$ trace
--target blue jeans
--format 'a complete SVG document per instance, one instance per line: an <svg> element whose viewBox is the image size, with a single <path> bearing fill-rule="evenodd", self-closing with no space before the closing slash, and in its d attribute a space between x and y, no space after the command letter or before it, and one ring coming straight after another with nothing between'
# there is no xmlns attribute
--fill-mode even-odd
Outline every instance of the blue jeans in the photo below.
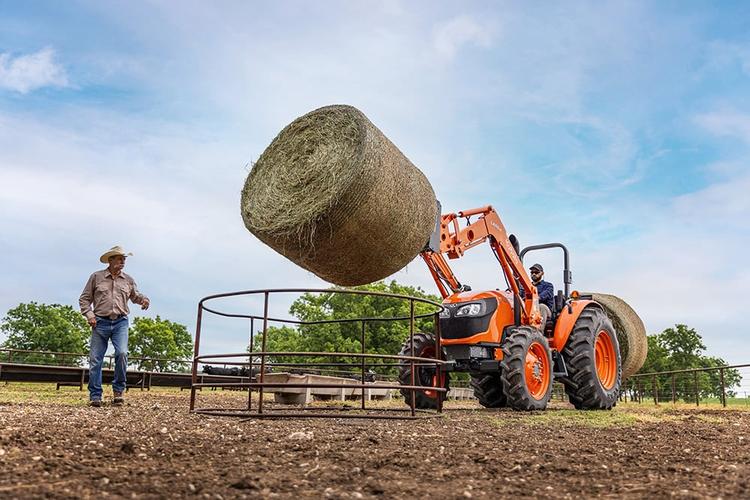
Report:
<svg viewBox="0 0 750 500"><path fill-rule="evenodd" d="M96 327L92 329L92 333L90 341L89 376L88 388L91 400L102 400L102 367L109 340L111 340L115 350L115 363L114 378L112 386L114 392L124 392L126 388L126 382L128 346L128 330L129 324L127 315L115 320L96 316Z"/></svg>

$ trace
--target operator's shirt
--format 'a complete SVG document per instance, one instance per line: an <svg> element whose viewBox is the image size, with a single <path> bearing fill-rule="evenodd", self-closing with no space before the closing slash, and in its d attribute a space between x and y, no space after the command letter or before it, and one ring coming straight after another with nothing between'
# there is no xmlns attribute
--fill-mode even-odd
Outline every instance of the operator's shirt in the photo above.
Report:
<svg viewBox="0 0 750 500"><path fill-rule="evenodd" d="M132 277L123 272L114 278L108 269L93 272L88 280L79 299L80 311L88 320L96 316L112 319L129 314L128 300L141 305L146 297L138 292L136 284Z"/></svg>
<svg viewBox="0 0 750 500"><path fill-rule="evenodd" d="M550 311L554 310L553 306L554 300L554 289L553 285L549 282L543 280L535 285L537 289L540 304L544 304L549 307Z"/></svg>

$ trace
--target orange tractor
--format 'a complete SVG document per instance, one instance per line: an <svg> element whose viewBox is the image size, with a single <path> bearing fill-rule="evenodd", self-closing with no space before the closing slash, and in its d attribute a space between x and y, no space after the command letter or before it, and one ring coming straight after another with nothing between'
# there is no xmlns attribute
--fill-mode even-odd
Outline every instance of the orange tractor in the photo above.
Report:
<svg viewBox="0 0 750 500"><path fill-rule="evenodd" d="M562 383L571 403L578 409L610 409L616 404L621 382L621 358L616 332L601 305L587 297L568 291L572 282L567 249L560 243L530 246L521 251L515 235L508 235L498 215L491 206L440 216L436 229L421 255L428 267L443 298L444 309L440 314L438 343L432 334L418 333L404 344L400 355L435 359L437 349L446 363L439 368L429 363L415 363L414 385L449 388L450 372L469 372L475 395L483 406L490 408L509 407L518 410L543 410L551 397L553 379ZM472 291L470 287L459 282L443 255L455 260L482 242L488 242L501 267L507 286L507 290ZM540 309L537 290L524 268L522 258L528 251L560 247L564 254L564 291L558 291L551 311ZM440 407L448 392L425 389L413 392L417 408L427 409ZM411 363L401 363L399 377L402 385L412 385ZM411 400L413 391L402 389L407 401ZM465 227L460 228L459 219L465 219Z"/></svg>

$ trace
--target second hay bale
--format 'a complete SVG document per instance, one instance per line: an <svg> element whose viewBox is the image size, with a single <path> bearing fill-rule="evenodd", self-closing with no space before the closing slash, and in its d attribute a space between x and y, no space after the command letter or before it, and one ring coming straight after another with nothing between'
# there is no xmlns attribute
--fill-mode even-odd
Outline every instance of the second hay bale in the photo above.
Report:
<svg viewBox="0 0 750 500"><path fill-rule="evenodd" d="M645 327L642 321L635 311L624 301L617 296L606 294L586 292L586 294L591 294L594 300L603 306L607 315L613 323L618 336L622 360L622 378L626 379L639 371L645 361L648 350L648 345Z"/></svg>
<svg viewBox="0 0 750 500"><path fill-rule="evenodd" d="M436 197L427 179L369 120L362 112L351 106L336 105L318 109L298 118L282 130L256 162L246 180L241 199L241 212L246 227L259 239L292 261L329 282L344 286L366 284L386 277L404 267L421 251L434 228L437 215Z"/></svg>

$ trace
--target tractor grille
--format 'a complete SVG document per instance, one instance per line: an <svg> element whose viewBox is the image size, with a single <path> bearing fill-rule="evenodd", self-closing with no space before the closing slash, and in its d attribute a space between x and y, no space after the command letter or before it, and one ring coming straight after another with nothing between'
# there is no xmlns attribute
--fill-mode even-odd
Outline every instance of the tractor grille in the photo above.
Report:
<svg viewBox="0 0 750 500"><path fill-rule="evenodd" d="M496 299L484 299L470 302L482 302L485 304L484 313L480 316L470 316L454 317L456 310L465 303L451 304L445 304L446 308L450 313L450 317L440 319L440 333L442 338L447 339L457 339L469 337L488 330L490 322L498 306Z"/></svg>

